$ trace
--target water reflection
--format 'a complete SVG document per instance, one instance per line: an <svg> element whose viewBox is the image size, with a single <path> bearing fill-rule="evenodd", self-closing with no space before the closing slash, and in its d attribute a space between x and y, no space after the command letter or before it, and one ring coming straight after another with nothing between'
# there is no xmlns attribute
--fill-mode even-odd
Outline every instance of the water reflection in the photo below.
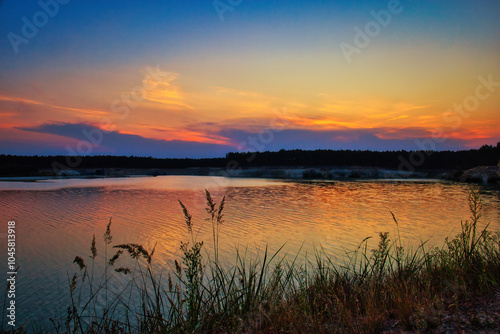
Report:
<svg viewBox="0 0 500 334"><path fill-rule="evenodd" d="M102 235L111 216L113 221L112 230L115 244L129 242L140 243L150 249L158 242L155 258L157 265L168 268L180 255L179 242L190 240L177 199L181 199L192 213L196 239L204 241L206 250L212 250L212 231L206 217L203 188L209 187L216 201L227 195L225 220L221 228L220 255L225 262L234 259L235 247L245 249L248 245L248 256L253 256L268 247L272 253L285 244L283 251L293 257L302 246L302 254L311 254L320 244L333 258L342 259L346 250L353 250L363 238L387 231L393 233L397 230L391 212L397 217L403 241L415 245L430 238L432 243L441 244L446 236L457 234L461 221L468 218L467 185L442 182L374 181L338 182L293 182L256 179L227 179L207 177L173 177L83 180L69 180L39 183L0 183L0 214L6 220L15 220L18 231L18 256L21 267L18 298L20 318L53 316L54 305L59 305L61 298L67 291L68 273L73 273L77 267L71 263L76 255L88 255L91 239L95 232L98 249L103 249ZM483 223L491 222L490 229L500 230L500 192L489 190L483 194L484 210ZM222 188L217 184L228 184Z"/></svg>

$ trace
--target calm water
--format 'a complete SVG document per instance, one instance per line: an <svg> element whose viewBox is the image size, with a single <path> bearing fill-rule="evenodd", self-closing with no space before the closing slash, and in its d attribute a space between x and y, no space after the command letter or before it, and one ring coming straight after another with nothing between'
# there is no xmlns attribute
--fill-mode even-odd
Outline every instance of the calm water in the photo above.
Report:
<svg viewBox="0 0 500 334"><path fill-rule="evenodd" d="M6 232L8 220L16 220L17 238L17 261L20 266L16 287L17 320L49 319L66 310L65 297L68 292L68 278L78 269L72 262L76 254L88 259L90 243L95 232L99 251L103 249L102 235L111 216L113 243L140 243L150 249L157 243L154 263L169 269L175 259L180 259L179 241L190 241L177 199L181 199L192 212L196 239L205 241L206 249L211 250L211 228L206 219L203 189L208 188L217 202L226 194L225 220L221 229L220 256L227 261L234 258L235 248L246 249L250 257L261 254L267 245L272 253L285 244L283 252L293 257L302 246L301 259L310 254L321 244L330 255L342 261L345 251L353 250L365 237L374 236L383 231L396 232L396 227L390 212L394 213L399 222L400 232L405 242L414 245L429 238L432 244L441 245L445 237L456 234L460 227L460 221L468 218L467 185L454 183L410 181L299 182L256 179L233 179L187 176L166 176L153 178L93 179L66 180L35 182L0 182L0 214L3 226L0 232L2 248L6 253ZM497 190L483 193L484 209L483 223L491 222L491 230L500 230L500 194ZM6 254L3 254L2 265L6 268Z"/></svg>

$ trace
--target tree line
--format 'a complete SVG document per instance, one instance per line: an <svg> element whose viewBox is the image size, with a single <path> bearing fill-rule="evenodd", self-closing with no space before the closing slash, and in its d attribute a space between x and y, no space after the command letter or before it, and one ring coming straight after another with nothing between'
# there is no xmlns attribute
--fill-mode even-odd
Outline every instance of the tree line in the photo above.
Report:
<svg viewBox="0 0 500 334"><path fill-rule="evenodd" d="M404 151L334 150L300 150L302 149L258 152L231 152L220 158L190 159L180 159L128 156L106 156L100 155L79 157L77 166L68 164L69 156L38 156L0 155L0 176L39 175L41 170L46 171L54 170L54 166L69 166L79 169L98 169L109 168L132 169L180 169L197 167L202 168L217 167L221 168L260 167L353 167L371 167L388 169L417 171L422 170L464 170L480 166L495 166L499 163L500 151L500 141L496 146L484 145L478 149L454 151Z"/></svg>

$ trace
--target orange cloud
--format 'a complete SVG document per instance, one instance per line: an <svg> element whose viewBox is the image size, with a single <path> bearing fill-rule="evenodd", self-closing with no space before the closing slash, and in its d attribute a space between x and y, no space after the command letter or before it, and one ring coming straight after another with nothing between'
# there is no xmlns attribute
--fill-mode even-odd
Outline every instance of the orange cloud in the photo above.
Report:
<svg viewBox="0 0 500 334"><path fill-rule="evenodd" d="M345 122L333 117L312 118L300 116L286 116L283 118L291 124L290 128L304 128L322 130L330 130L351 127L358 125L352 122Z"/></svg>
<svg viewBox="0 0 500 334"><path fill-rule="evenodd" d="M179 87L172 82L179 76L176 74L172 74L167 80L159 83L151 78L143 80L143 86L146 91L146 95L145 100L158 103L162 105L162 106L177 107L188 109L194 109L192 106L185 102L184 95L181 91ZM150 87L155 87L152 89L147 89Z"/></svg>
<svg viewBox="0 0 500 334"><path fill-rule="evenodd" d="M122 133L140 135L148 138L171 141L172 140L177 140L224 145L233 145L230 139L225 137L210 133L206 131L191 130L182 128L154 126L147 124L139 124L125 132L121 131Z"/></svg>
<svg viewBox="0 0 500 334"><path fill-rule="evenodd" d="M102 117L106 116L110 113L106 111L97 110L93 109L87 109L68 107L60 106L49 104L42 102L24 98L4 96L0 96L0 100L4 101L17 102L25 103L34 105L47 107L57 109L75 111L84 115L91 116L98 116ZM10 113L14 115L16 113Z"/></svg>

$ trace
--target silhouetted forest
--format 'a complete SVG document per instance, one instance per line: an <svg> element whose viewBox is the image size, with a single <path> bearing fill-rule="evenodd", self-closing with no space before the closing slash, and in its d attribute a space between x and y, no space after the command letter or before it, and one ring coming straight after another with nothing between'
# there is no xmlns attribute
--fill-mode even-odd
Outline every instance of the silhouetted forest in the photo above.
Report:
<svg viewBox="0 0 500 334"><path fill-rule="evenodd" d="M478 166L494 166L498 164L500 153L500 142L496 147L489 145L485 145L479 149L459 151L387 151L381 152L377 151L345 150L316 150L312 151L296 150L281 150L277 152L241 153L230 153L226 155L226 161L236 161L242 167L273 166L336 166L341 167L348 166L371 167L408 170L412 167L416 170L443 169L449 170L458 169L468 169Z"/></svg>
<svg viewBox="0 0 500 334"><path fill-rule="evenodd" d="M223 158L193 159L169 159L148 157L124 156L89 156L81 157L59 156L30 156L0 155L0 176L38 175L42 172L54 171L74 168L79 169L102 169L107 168L130 169L180 169L196 167L215 167L231 169L242 167L318 167L322 166L341 167L355 166L360 167L372 167L388 169L417 171L424 170L464 170L480 166L495 166L499 163L500 151L500 142L497 146L485 145L478 149L455 151L394 151L328 150L281 150L277 152L259 152L229 153Z"/></svg>

